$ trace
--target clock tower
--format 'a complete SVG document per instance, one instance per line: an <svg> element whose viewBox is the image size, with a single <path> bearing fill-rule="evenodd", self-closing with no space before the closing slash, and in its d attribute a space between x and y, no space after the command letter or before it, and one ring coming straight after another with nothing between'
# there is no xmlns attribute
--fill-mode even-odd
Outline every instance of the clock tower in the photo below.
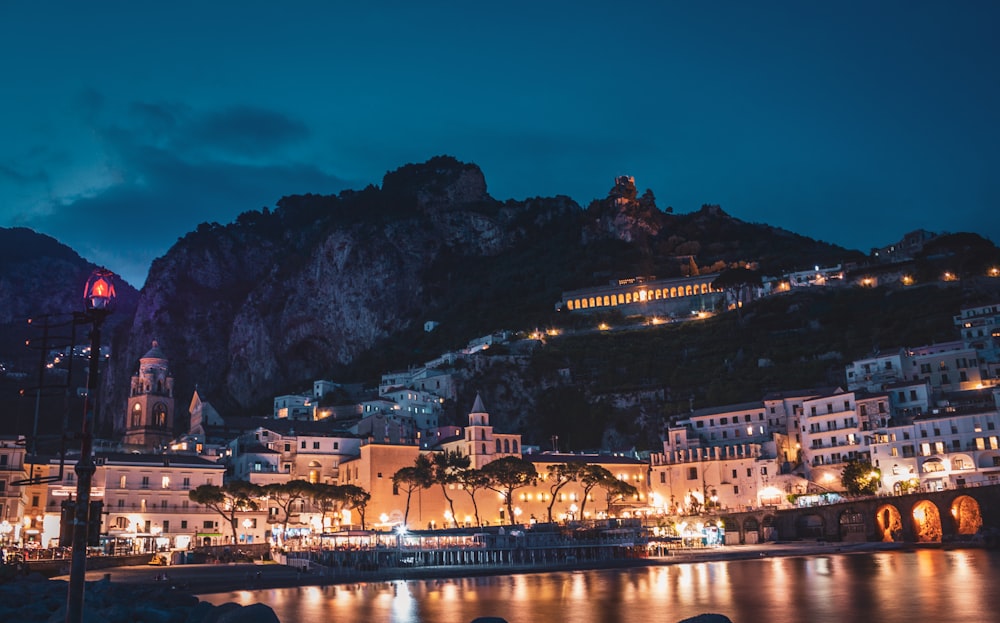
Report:
<svg viewBox="0 0 1000 623"><path fill-rule="evenodd" d="M173 438L174 412L174 380L169 371L168 362L160 348L158 342L154 340L151 349L140 359L138 374L132 377L125 423L124 445L152 451L158 450Z"/></svg>

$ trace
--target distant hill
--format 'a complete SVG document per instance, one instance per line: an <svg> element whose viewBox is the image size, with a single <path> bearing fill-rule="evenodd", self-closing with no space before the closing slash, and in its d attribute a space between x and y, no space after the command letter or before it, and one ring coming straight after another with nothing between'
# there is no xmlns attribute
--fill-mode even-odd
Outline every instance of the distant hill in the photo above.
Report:
<svg viewBox="0 0 1000 623"><path fill-rule="evenodd" d="M863 260L865 255L766 225L741 221L714 205L686 215L660 210L650 190L639 196L631 179L618 179L607 196L583 208L566 196L500 201L489 196L484 174L476 165L441 156L387 173L381 185L331 196L299 195L284 197L273 210L247 211L230 224L202 223L154 262L134 311L114 337L114 358L106 376L105 427L121 428L129 377L155 337L172 363L178 407L184 409L195 386L224 414L268 413L273 395L306 389L318 378L375 384L380 373L418 363L464 345L471 338L502 329L525 329L575 321L553 311L562 291L605 283L609 278L712 272L733 264L756 262L764 273ZM504 422L536 437L545 388L527 379L525 387L509 387L510 392L492 392L489 407ZM609 391L603 374L588 362L587 384L569 387L577 404ZM456 413L469 408L475 385L497 382L485 370L469 375ZM643 365L655 369L663 358L682 357L684 345L667 343ZM590 413L599 432L611 421L602 415ZM422 330L429 319L440 323L433 333ZM528 392L522 403L510 396L519 390ZM518 356L518 365L542 365ZM654 385L664 380L645 373ZM603 359L597 351L587 361Z"/></svg>
<svg viewBox="0 0 1000 623"><path fill-rule="evenodd" d="M43 331L37 327L47 324L60 325L49 330L51 348L67 346L72 328L65 325L74 312L82 311L84 286L96 266L80 257L75 251L52 238L25 228L0 228L0 315L0 363L5 371L0 376L0 432L9 432L20 428L34 416L33 392L20 399L18 392L25 387L37 386L41 352L36 348L25 348L25 340L32 339L35 346L42 344ZM117 313L110 318L108 326L111 331L130 320L138 300L138 291L122 281L117 286ZM51 409L46 402L42 411L48 413L56 409L59 413L42 422L53 427L65 409L62 395ZM89 343L86 328L77 327L77 344ZM79 387L86 386L82 374L78 373ZM45 384L57 384L59 380L52 377ZM26 323L29 318L34 319L34 329Z"/></svg>

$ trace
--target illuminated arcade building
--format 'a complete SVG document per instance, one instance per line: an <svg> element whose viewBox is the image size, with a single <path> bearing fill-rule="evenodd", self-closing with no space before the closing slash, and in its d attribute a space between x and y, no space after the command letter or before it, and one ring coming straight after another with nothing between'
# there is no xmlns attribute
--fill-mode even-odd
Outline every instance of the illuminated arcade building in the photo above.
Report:
<svg viewBox="0 0 1000 623"><path fill-rule="evenodd" d="M615 309L626 315L660 314L680 317L707 310L712 311L725 296L723 292L714 290L711 285L719 274L705 275L658 280L653 277L636 277L611 281L608 285L564 292L561 301L556 304L556 309L572 312L597 312Z"/></svg>

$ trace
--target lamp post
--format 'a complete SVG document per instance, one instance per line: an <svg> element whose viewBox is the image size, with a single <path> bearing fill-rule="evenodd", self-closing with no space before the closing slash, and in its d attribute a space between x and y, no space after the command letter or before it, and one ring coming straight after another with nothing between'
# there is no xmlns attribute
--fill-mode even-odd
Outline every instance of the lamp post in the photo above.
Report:
<svg viewBox="0 0 1000 623"><path fill-rule="evenodd" d="M74 315L80 323L90 322L92 326L90 334L90 358L87 391L84 401L84 416L80 435L81 441L81 453L74 469L77 476L77 490L75 516L73 525L71 569L67 600L66 623L81 623L83 610L91 488L93 475L96 470L92 457L92 431L98 388L98 369L100 358L100 327L111 312L116 293L113 281L114 274L104 269L98 269L92 274L85 287L84 294L85 311Z"/></svg>

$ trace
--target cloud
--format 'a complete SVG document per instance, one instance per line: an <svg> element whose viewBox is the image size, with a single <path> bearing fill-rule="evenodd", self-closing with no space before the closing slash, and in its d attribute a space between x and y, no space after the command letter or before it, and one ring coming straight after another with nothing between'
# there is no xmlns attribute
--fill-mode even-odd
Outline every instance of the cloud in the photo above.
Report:
<svg viewBox="0 0 1000 623"><path fill-rule="evenodd" d="M220 111L213 111L195 120L188 129L190 133L189 138L193 143L214 147L224 154L257 156L266 155L308 138L309 133L306 126L302 122L272 111L246 107L234 107Z"/></svg>
<svg viewBox="0 0 1000 623"><path fill-rule="evenodd" d="M310 136L305 124L277 112L241 107L199 112L180 104L139 102L131 104L126 115L115 117L101 107L100 99L92 95L86 98L87 113L94 122L93 132L101 157L77 166L78 172L67 168L32 175L6 168L0 171L0 182L8 178L23 186L46 181L46 175L61 178L62 192L45 194L44 208L24 213L23 224L57 238L88 259L121 273L132 285L142 286L151 261L164 254L175 241L202 222L230 223L239 213L273 205L284 195L302 193L336 193L350 184L309 162L292 148ZM99 122L103 117L113 117L112 122ZM65 180L79 177L73 184Z"/></svg>

